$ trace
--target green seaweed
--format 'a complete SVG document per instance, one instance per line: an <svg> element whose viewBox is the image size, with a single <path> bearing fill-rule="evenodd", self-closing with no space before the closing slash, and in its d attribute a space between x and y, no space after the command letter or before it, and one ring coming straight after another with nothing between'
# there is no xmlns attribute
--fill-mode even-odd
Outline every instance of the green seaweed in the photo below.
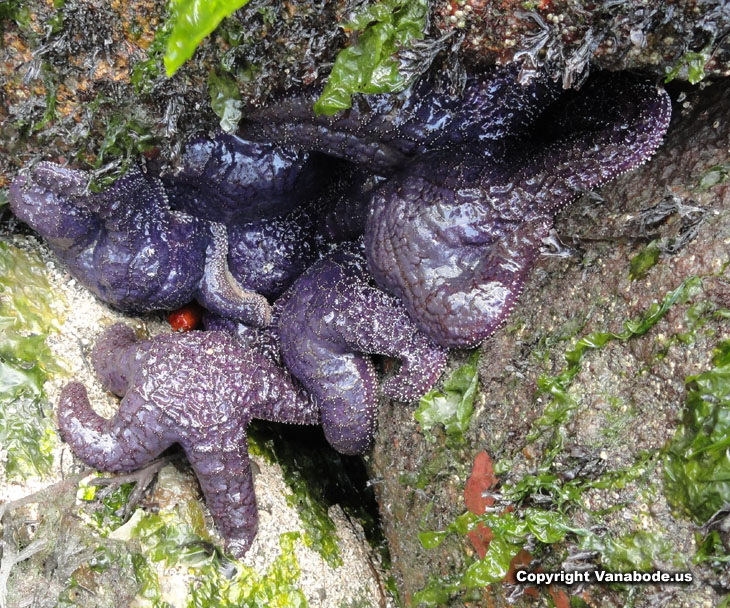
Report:
<svg viewBox="0 0 730 608"><path fill-rule="evenodd" d="M169 603L161 601L161 594L159 580L157 573L152 565L146 557L140 553L135 552L130 555L130 559L133 569L134 576L138 586L137 597L137 605L144 606L150 608L173 608Z"/></svg>
<svg viewBox="0 0 730 608"><path fill-rule="evenodd" d="M343 27L346 31L359 32L355 42L339 52L323 92L313 107L317 114L331 115L351 107L353 93L381 93L402 91L411 83L400 73L397 52L412 45L414 41L423 38L429 11L427 0L381 0L368 6Z"/></svg>
<svg viewBox="0 0 730 608"><path fill-rule="evenodd" d="M704 536L699 533L696 536L697 551L693 559L694 563L698 563L710 562L714 564L721 564L730 562L730 555L727 550L718 530L712 530Z"/></svg>
<svg viewBox="0 0 730 608"><path fill-rule="evenodd" d="M688 515L698 524L703 524L717 511L730 501L730 389L730 339L719 343L714 353L712 369L686 379L688 392L682 420L668 446L664 467L664 480L665 494L672 505Z"/></svg>
<svg viewBox="0 0 730 608"><path fill-rule="evenodd" d="M657 533L640 530L621 535L600 535L586 527L573 527L573 511L583 511L589 521L625 506L619 503L604 511L592 512L584 504L583 497L588 490L618 490L646 475L656 468L659 454L645 453L632 465L624 469L606 472L595 478L577 477L568 481L554 469L555 458L562 448L566 422L578 405L568 391L574 378L581 371L583 358L589 351L598 349L615 340L625 341L648 332L676 303L684 303L701 291L701 278L691 277L648 308L645 313L636 319L625 322L623 332L595 332L579 340L565 353L566 367L557 375L540 377L538 384L539 391L550 395L552 399L544 413L534 424L527 438L528 442L536 441L549 429L552 433L542 462L536 473L521 476L517 481L503 483L499 491L501 504L512 507L500 513L488 511L482 516L467 512L459 516L443 530L421 532L418 538L426 549L437 547L449 534L464 535L481 524L490 527L493 536L484 559L472 560L462 572L446 576L432 576L425 587L414 595L413 602L432 606L442 605L458 592L464 597L486 585L503 579L513 558L529 544L536 552L567 539L575 540L582 549L599 552L602 566L611 571L647 570L672 552L669 541ZM693 305L688 312L690 332L696 331L711 313L717 314L713 307ZM495 473L501 475L510 468L510 463L502 461L495 465Z"/></svg>
<svg viewBox="0 0 730 608"><path fill-rule="evenodd" d="M300 576L300 569L293 549L300 536L297 532L281 533L280 542L281 553L264 574L260 575L253 569L236 562L237 573L233 577L229 577L223 568L211 566L205 569L204 577L191 585L187 608L257 608L264 606L275 608L305 608L308 604L305 596L296 584Z"/></svg>
<svg viewBox="0 0 730 608"><path fill-rule="evenodd" d="M533 552L568 539L576 540L581 550L598 551L603 569L611 571L651 570L664 556L671 554L671 546L668 540L655 533L641 530L617 536L599 534L586 527L574 527L571 523L571 512L578 509L588 512L582 501L583 494L590 489L618 489L647 473L654 463L653 456L646 454L633 465L622 470L608 472L594 480L576 479L565 483L556 475L527 475L514 485L505 484L501 489L502 500L515 507L513 511L490 512L480 515L467 512L459 516L443 530L419 532L419 540L425 549L437 548L451 533L462 536L482 524L490 528L493 536L484 558L471 561L463 572L445 577L433 576L424 588L414 595L413 603L434 606L443 605L452 595L468 593L504 579L515 556L530 543ZM532 496L539 496L544 507L523 506ZM682 566L675 560L674 566Z"/></svg>
<svg viewBox="0 0 730 608"><path fill-rule="evenodd" d="M127 483L121 485L110 492L106 492L90 514L91 521L99 533L106 536L124 523L123 510L134 487L134 483ZM88 502L96 501L99 487L83 481L79 485L77 497Z"/></svg>
<svg viewBox="0 0 730 608"><path fill-rule="evenodd" d="M210 70L208 78L208 86L211 103L211 107L220 120L220 126L223 131L230 133L235 131L242 116L241 108L242 104L241 95L236 80L232 75L222 71Z"/></svg>
<svg viewBox="0 0 730 608"><path fill-rule="evenodd" d="M20 0L7 0L0 3L0 34L4 29L7 21L12 21L22 28L27 28L31 20L31 9Z"/></svg>
<svg viewBox="0 0 730 608"><path fill-rule="evenodd" d="M714 186L724 183L730 175L730 164L724 164L722 165L715 165L707 170L700 179L697 188L701 191L708 190Z"/></svg>
<svg viewBox="0 0 730 608"><path fill-rule="evenodd" d="M643 279L651 268L658 262L661 252L657 241L652 241L630 260L629 279L632 281Z"/></svg>
<svg viewBox="0 0 730 608"><path fill-rule="evenodd" d="M104 498L89 522L94 530L111 539L125 543L138 587L137 603L152 608L167 608L168 604L161 599L158 575L159 569L185 567L192 576L186 600L187 608L221 608L271 606L288 607L303 607L308 604L297 584L300 572L294 550L302 535L296 532L281 533L279 541L281 552L264 574L240 562L229 559L214 545L205 525L205 517L199 501L193 498L185 498L170 485L175 480L161 473L161 483L178 497L177 503L153 513L138 508L129 520L120 527L119 510L126 502L131 484L125 484ZM106 571L117 558L104 555L103 549L95 552L94 565L98 571ZM78 495L88 500L94 498L96 487L81 483Z"/></svg>
<svg viewBox="0 0 730 608"><path fill-rule="evenodd" d="M100 191L112 184L131 167L134 163L138 162L139 155L154 149L156 145L156 139L148 125L136 117L120 113L113 113L107 122L103 140L100 145L93 165L94 169L100 169L106 165L115 165L115 170L96 178L91 185L92 191Z"/></svg>
<svg viewBox="0 0 730 608"><path fill-rule="evenodd" d="M633 532L615 537L608 535L602 536L592 533L583 533L579 546L581 550L590 551L598 551L601 555L601 566L606 570L612 572L649 571L656 568L665 557L673 554L673 545L667 538L650 531L638 530ZM672 565L677 568L684 565L676 559Z"/></svg>
<svg viewBox="0 0 730 608"><path fill-rule="evenodd" d="M172 28L172 23L169 19L162 22L162 24L156 29L153 40L147 50L147 59L139 62L134 65L130 74L130 80L135 90L136 94L141 95L151 94L164 70L164 55L167 44Z"/></svg>
<svg viewBox="0 0 730 608"><path fill-rule="evenodd" d="M58 314L49 304L50 286L46 278L43 262L37 254L28 252L0 241L0 445L5 453L5 475L9 478L25 478L36 475L43 476L49 472L53 463L52 452L56 439L50 408L42 386L51 374L63 373L64 369L55 359L46 344L46 336L59 328Z"/></svg>
<svg viewBox="0 0 730 608"><path fill-rule="evenodd" d="M413 417L419 422L421 430L429 441L435 441L432 430L437 424L443 426L448 442L454 444L463 444L465 434L469 427L474 408L474 401L478 388L478 368L479 352L475 351L470 357L467 363L455 370L443 383L443 389L433 389L420 400L419 406Z"/></svg>
<svg viewBox="0 0 730 608"><path fill-rule="evenodd" d="M643 315L636 319L624 322L624 331L619 333L609 332L595 332L579 340L574 347L565 353L566 368L556 376L542 375L538 380L539 391L548 394L552 399L540 417L536 419L527 438L529 442L535 441L547 431L552 432L543 468L549 467L552 461L562 448L564 437L564 426L578 406L574 398L569 394L568 390L573 380L582 368L582 359L588 351L600 349L612 341L626 341L634 337L643 335L647 332L663 318L671 307L678 303L684 303L701 290L701 278L691 277L685 280L675 289L665 295L660 302L653 303Z"/></svg>
<svg viewBox="0 0 730 608"><path fill-rule="evenodd" d="M223 19L245 5L249 0L172 0L170 4L172 29L167 40L166 53L164 59L165 68L168 76L172 76L193 54L199 43L214 30Z"/></svg>
<svg viewBox="0 0 730 608"><path fill-rule="evenodd" d="M698 52L690 51L686 52L677 62L672 68L667 68L667 74L665 78L665 83L669 83L680 75L685 76L688 81L692 84L697 84L705 78L705 67L712 55L712 45L708 44Z"/></svg>

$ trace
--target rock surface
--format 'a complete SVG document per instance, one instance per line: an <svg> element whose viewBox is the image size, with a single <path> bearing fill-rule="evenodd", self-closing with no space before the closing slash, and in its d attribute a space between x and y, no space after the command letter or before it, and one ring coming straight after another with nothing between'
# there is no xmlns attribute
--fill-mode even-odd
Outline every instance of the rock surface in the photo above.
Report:
<svg viewBox="0 0 730 608"><path fill-rule="evenodd" d="M681 95L667 139L650 163L566 209L554 223L563 255L544 255L509 321L480 348L479 371L480 389L465 444L454 446L442 430L431 443L414 419L414 407L392 402L381 409L377 439L371 463L396 579L406 602L434 576L458 575L474 557L474 549L464 536L452 535L436 549L423 549L417 532L443 529L465 510L464 488L477 452L486 451L502 469L496 473L502 482L514 483L539 471L554 474L563 481L575 478L595 479L608 471L618 471L637 463L645 453L658 453L674 435L686 398L685 377L710 369L713 350L728 333L727 322L717 314L696 325L693 310L724 310L730 303L726 267L730 258L730 185L725 181L730 163L729 82L724 81ZM664 495L661 456L655 456L641 478L584 493L582 500L593 511L607 510L601 518L576 509L571 512L571 526L603 525L609 536L646 532L666 546L651 556L653 567L692 571L696 582L691 585L630 588L636 606L655 606L660 600L674 606L716 605L724 591L715 569L692 563L697 526L671 509ZM646 334L615 341L585 354L567 392L574 407L553 425L541 418L553 400L539 388L540 376L555 377L569 367L564 356L580 338L599 332L623 332L625 321L637 318L691 276L705 277L686 302L676 303ZM517 606L543 605L533 592L507 584L452 597L450 605L461 606L469 596L499 607L521 594ZM592 586L566 589L594 606L624 606L628 589ZM578 553L574 538L537 550L536 563L549 572L558 569ZM647 249L649 241L660 248L657 262L641 277L630 280L631 259ZM548 449L556 432L561 439L556 454L548 459ZM452 367L462 364L464 357L454 353Z"/></svg>
<svg viewBox="0 0 730 608"><path fill-rule="evenodd" d="M98 184L109 183L144 154L167 164L175 159L188 137L217 128L218 120L211 109L209 88L214 89L212 73L238 90L243 107L262 104L283 90L324 81L338 52L358 37L342 27L370 4L341 0L321 0L295 3L282 0L253 0L202 42L192 59L172 78L166 78L162 62L169 19L162 0L67 0L62 3L9 0L0 8L0 151L0 188L6 187L19 168L33 160L67 161L80 168L94 168ZM435 59L457 86L466 64L471 70L498 62L520 61L528 71L542 64L567 87L580 82L591 66L612 70L637 69L662 77L673 69L680 80L727 74L730 69L730 6L721 0L647 4L642 0L610 2L589 9L580 3L556 1L488 3L482 0L430 1L431 20L425 39L398 57L404 71L420 73Z"/></svg>

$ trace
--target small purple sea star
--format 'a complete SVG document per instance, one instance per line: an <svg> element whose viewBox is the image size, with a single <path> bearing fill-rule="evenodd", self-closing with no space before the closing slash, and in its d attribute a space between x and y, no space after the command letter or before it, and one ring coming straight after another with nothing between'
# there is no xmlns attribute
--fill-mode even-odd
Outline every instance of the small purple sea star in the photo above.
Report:
<svg viewBox="0 0 730 608"><path fill-rule="evenodd" d="M96 344L92 357L95 369L105 387L123 398L116 416L108 420L97 415L90 406L85 387L76 381L63 388L58 408L59 432L77 457L97 469L114 472L126 472L142 467L175 442L182 446L197 476L212 515L232 554L240 558L245 554L256 534L258 518L246 439L246 428L252 418L296 424L318 424L319 413L313 400L285 371L225 333L211 331L163 335L150 340L138 341L132 329L123 325L115 325L105 331Z"/></svg>

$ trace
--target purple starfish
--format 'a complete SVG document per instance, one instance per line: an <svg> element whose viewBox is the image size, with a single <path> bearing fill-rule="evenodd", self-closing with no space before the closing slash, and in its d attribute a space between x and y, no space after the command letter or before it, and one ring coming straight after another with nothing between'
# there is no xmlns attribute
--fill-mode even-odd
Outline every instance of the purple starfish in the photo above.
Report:
<svg viewBox="0 0 730 608"><path fill-rule="evenodd" d="M258 519L253 483L247 447L246 428L252 418L295 424L318 424L319 413L313 400L280 368L225 333L217 332L194 332L159 336L151 340L138 341L132 329L123 325L114 325L103 333L95 346L92 357L94 367L105 388L122 397L118 412L109 421L97 415L90 406L85 387L76 381L63 388L58 408L59 432L77 457L97 469L114 472L132 471L145 465L174 443L182 446L198 478L208 506L230 552L239 559L245 554L256 534Z"/></svg>
<svg viewBox="0 0 730 608"><path fill-rule="evenodd" d="M591 78L579 92L571 92L539 122L548 126L528 139L501 139L493 142L474 153L463 151L433 152L425 155L383 184L372 197L365 238L369 269L379 285L402 300L412 318L434 340L445 347L466 347L476 345L494 332L512 310L558 210L574 200L582 190L594 188L646 161L660 144L670 121L671 105L668 95L653 85L626 75L599 74Z"/></svg>
<svg viewBox="0 0 730 608"><path fill-rule="evenodd" d="M95 194L86 192L87 177L84 172L44 162L15 178L10 189L10 205L16 215L44 236L53 250L67 265L71 274L103 300L125 311L138 312L177 308L195 298L211 310L256 325L267 325L270 321L270 306L264 297L241 286L228 269L228 240L225 226L170 210L166 193L160 180L134 168L103 193Z"/></svg>
<svg viewBox="0 0 730 608"><path fill-rule="evenodd" d="M250 113L240 127L240 134L247 139L299 147L306 150L315 150L352 161L381 175L390 175L412 159L430 150L456 147L462 145L481 146L491 141L525 133L542 110L559 96L560 86L545 75L538 75L525 87L518 82L519 65L494 67L480 74L468 76L462 95L451 96L443 92L428 78L423 78L400 94L380 94L359 97L350 109L331 117L315 115L311 108L321 91L313 89L278 99L277 103Z"/></svg>
<svg viewBox="0 0 730 608"><path fill-rule="evenodd" d="M438 346L417 328L399 301L373 286L365 269L365 260L360 247L353 245L338 249L312 266L276 303L274 313L283 362L291 372L316 398L319 404L323 429L330 444L342 453L355 454L364 452L369 446L374 434L379 394L379 382L369 354L380 354L402 359L401 371L383 384L383 392L390 397L402 401L414 401L428 391L440 376L446 363L446 350Z"/></svg>

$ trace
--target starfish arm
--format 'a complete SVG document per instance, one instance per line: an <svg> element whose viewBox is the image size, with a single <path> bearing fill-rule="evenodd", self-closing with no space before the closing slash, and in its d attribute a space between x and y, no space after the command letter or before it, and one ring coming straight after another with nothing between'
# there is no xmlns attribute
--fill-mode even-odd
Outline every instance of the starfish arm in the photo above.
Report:
<svg viewBox="0 0 730 608"><path fill-rule="evenodd" d="M364 283L351 286L351 298L338 323L339 332L348 347L358 352L384 355L401 359L402 364L398 373L384 383L383 390L386 395L404 401L411 401L419 398L428 391L439 378L446 364L447 350L438 346L415 325L398 299Z"/></svg>
<svg viewBox="0 0 730 608"><path fill-rule="evenodd" d="M409 160L428 149L465 144L478 145L523 132L558 95L561 86L540 74L524 85L518 81L519 66L497 67L467 79L462 96L445 95L430 79L424 78L398 95L369 95L346 112L334 116L314 115L311 110L320 91L311 89L279 100L278 104L250 113L239 130L242 136L259 141L270 141L322 151L330 155L354 161L383 175L390 175Z"/></svg>
<svg viewBox="0 0 730 608"><path fill-rule="evenodd" d="M101 226L98 218L79 203L84 195L87 179L83 172L47 162L42 162L31 168L23 170L13 181L9 189L9 204L14 214L47 239L55 251L60 255L66 254L71 256L87 247L95 238Z"/></svg>
<svg viewBox="0 0 730 608"><path fill-rule="evenodd" d="M138 361L137 356L139 351L137 338L133 329L126 325L119 323L106 329L97 340L91 355L93 367L104 388L121 397L126 393L131 379L137 368Z"/></svg>
<svg viewBox="0 0 730 608"><path fill-rule="evenodd" d="M211 223L212 239L207 251L204 273L199 286L197 298L203 306L215 313L258 327L263 327L269 325L271 318L271 309L266 298L252 291L244 289L233 276L228 267L228 245L226 228L221 224Z"/></svg>
<svg viewBox="0 0 730 608"><path fill-rule="evenodd" d="M567 93L565 101L546 117L547 137L553 140L535 154L511 180L516 192L523 192L526 198L534 197L533 207L543 213L554 213L575 199L581 191L598 187L647 161L662 142L671 118L671 101L667 93L654 85L626 75L613 75L599 74L592 77L581 91Z"/></svg>
<svg viewBox="0 0 730 608"><path fill-rule="evenodd" d="M179 170L175 174L162 177L173 208L206 220L226 223L257 220L276 217L289 212L311 198L325 177L326 165L319 156L305 151L263 143L250 142L232 135L219 133L213 139L197 138L187 142Z"/></svg>
<svg viewBox="0 0 730 608"><path fill-rule="evenodd" d="M500 238L485 252L484 256L469 275L460 277L430 296L424 292L416 292L413 304L423 329L440 345L456 348L468 348L477 345L494 333L515 307L516 301L533 266L539 255L542 239L548 235L552 220L546 217L539 217L520 224L515 230Z"/></svg>
<svg viewBox="0 0 730 608"><path fill-rule="evenodd" d="M307 425L312 425L320 423L320 415L317 401L301 384L294 379L288 370L281 367L268 358L269 353L259 350L252 353L251 358L254 362L251 371L252 380L255 384L254 389L249 389L248 394L254 394L256 399L250 400L250 417L281 423Z"/></svg>
<svg viewBox="0 0 730 608"><path fill-rule="evenodd" d="M255 538L258 526L258 516L253 479L247 448L245 427L233 427L216 434L214 444L207 443L183 444L187 456L196 474L209 509L217 527L225 539L226 547L235 558L242 558Z"/></svg>
<svg viewBox="0 0 730 608"><path fill-rule="evenodd" d="M58 422L61 438L69 444L74 454L88 465L101 470L116 472L126 472L139 468L152 460L174 442L167 429L160 424L157 415L146 407L139 394L130 391L121 402L119 411L112 419L105 419L94 412L90 405L85 387L80 382L70 382L62 391L58 408Z"/></svg>
<svg viewBox="0 0 730 608"><path fill-rule="evenodd" d="M307 369L299 378L307 389L315 396L319 404L321 423L325 436L330 444L341 453L356 455L365 452L370 446L376 427L376 414L379 398L378 379L370 358L357 353L343 353L332 355L320 350L316 358L304 359L295 362L284 357L286 363L299 368L306 364Z"/></svg>

